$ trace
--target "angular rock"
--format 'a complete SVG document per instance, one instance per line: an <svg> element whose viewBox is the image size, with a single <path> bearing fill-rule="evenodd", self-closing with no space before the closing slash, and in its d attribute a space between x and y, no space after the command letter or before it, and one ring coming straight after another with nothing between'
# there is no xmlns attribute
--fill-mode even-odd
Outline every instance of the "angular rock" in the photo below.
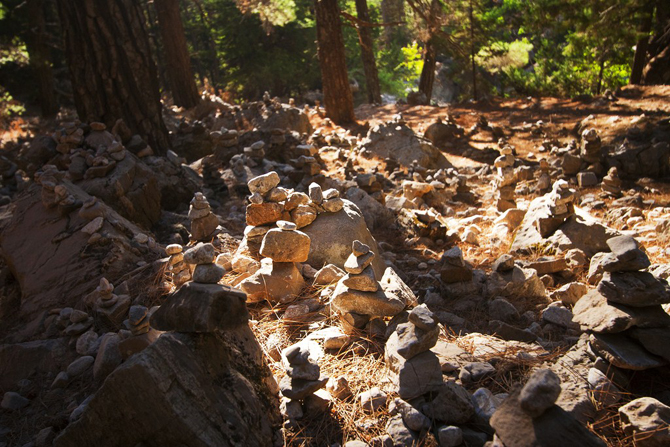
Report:
<svg viewBox="0 0 670 447"><path fill-rule="evenodd" d="M290 399L297 400L301 400L317 391L325 386L328 380L328 376L321 375L318 380L313 380L293 379L287 376L286 376L280 381L279 385L282 395Z"/></svg>
<svg viewBox="0 0 670 447"><path fill-rule="evenodd" d="M276 222L282 219L282 204L269 202L267 203L255 204L249 204L246 209L246 221L247 225L256 226L260 226Z"/></svg>
<svg viewBox="0 0 670 447"><path fill-rule="evenodd" d="M634 400L619 408L619 413L623 430L626 435L632 437L636 445L643 447L660 447L670 445L670 407L651 397L643 397Z"/></svg>
<svg viewBox="0 0 670 447"><path fill-rule="evenodd" d="M151 315L151 326L157 330L190 333L204 333L213 332L218 329L231 329L247 323L249 316L246 306L246 295L242 292L224 285L212 284L202 284L191 282L184 285L173 294L169 296L161 306Z"/></svg>
<svg viewBox="0 0 670 447"><path fill-rule="evenodd" d="M436 327L430 330L425 330L418 327L412 323L404 323L397 326L396 333L398 337L387 340L387 345L390 343L397 343L393 350L408 360L421 353L427 351L436 344L439 334L439 329Z"/></svg>
<svg viewBox="0 0 670 447"><path fill-rule="evenodd" d="M360 401L361 406L364 410L368 411L373 412L385 406L387 399L387 395L377 387L371 389L361 393L357 396L357 400Z"/></svg>
<svg viewBox="0 0 670 447"><path fill-rule="evenodd" d="M620 334L591 334L589 337L589 344L595 353L599 355L614 366L624 369L635 370L643 370L666 365L667 361L650 353L643 348L640 344L624 335Z"/></svg>
<svg viewBox="0 0 670 447"><path fill-rule="evenodd" d="M373 268L368 266L359 274L355 274L347 273L341 280L342 284L347 287L354 290L366 292L375 292L379 289L379 284L376 279Z"/></svg>
<svg viewBox="0 0 670 447"><path fill-rule="evenodd" d="M560 380L556 374L549 369L537 369L530 377L521 390L518 397L520 407L529 415L534 418L541 416L547 410L552 407L558 398L561 392L561 385Z"/></svg>
<svg viewBox="0 0 670 447"><path fill-rule="evenodd" d="M248 186L251 194L258 193L261 195L265 195L267 193L271 190L279 185L280 181L279 175L275 171L271 171L271 172L255 177L248 182Z"/></svg>
<svg viewBox="0 0 670 447"><path fill-rule="evenodd" d="M340 312L352 313L374 316L392 316L397 314L405 308L405 303L399 298L393 295L384 293L383 289L375 292L363 292L347 288L340 280L334 291L331 300L331 306Z"/></svg>
<svg viewBox="0 0 670 447"><path fill-rule="evenodd" d="M422 406L422 413L431 419L447 424L461 425L469 421L476 412L469 393L464 388L450 379L439 386L433 398Z"/></svg>
<svg viewBox="0 0 670 447"><path fill-rule="evenodd" d="M667 281L654 277L651 273L645 272L605 272L600 282L597 287L598 292L604 296L610 301L617 303L635 307L641 307L661 304L670 303L670 285Z"/></svg>
<svg viewBox="0 0 670 447"><path fill-rule="evenodd" d="M398 275L392 267L387 267L380 281L379 282L385 294L395 296L402 300L405 304L405 305L410 307L418 305L418 300L410 287L406 285L402 279Z"/></svg>
<svg viewBox="0 0 670 447"><path fill-rule="evenodd" d="M304 278L300 270L296 267L295 263L289 263L267 262L263 261L260 269L239 283L238 287L247 294L247 300L251 302L265 301L287 303L295 300L302 290L305 284Z"/></svg>

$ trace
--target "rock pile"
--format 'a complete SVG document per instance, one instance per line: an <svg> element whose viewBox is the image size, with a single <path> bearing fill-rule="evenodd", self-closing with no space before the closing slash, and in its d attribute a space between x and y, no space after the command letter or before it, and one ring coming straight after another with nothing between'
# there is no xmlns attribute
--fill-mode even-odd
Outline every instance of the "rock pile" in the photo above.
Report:
<svg viewBox="0 0 670 447"><path fill-rule="evenodd" d="M187 263L184 261L183 248L180 244L171 244L166 247L166 252L170 257L168 261L168 270L171 274L171 279L173 284L178 287L191 279L191 271Z"/></svg>
<svg viewBox="0 0 670 447"><path fill-rule="evenodd" d="M263 257L260 268L254 273L242 281L239 286L247 295L248 301L255 302L266 300L273 302L287 303L295 300L305 285L305 281L297 263L305 262L308 258L310 247L310 237L298 230L296 223L281 220L277 222L277 227L266 231L263 237L259 253Z"/></svg>
<svg viewBox="0 0 670 447"><path fill-rule="evenodd" d="M219 222L217 216L212 213L210 205L205 196L201 192L197 192L194 196L190 203L190 207L188 216L191 224L191 238L195 241L211 241L214 236L219 232Z"/></svg>
<svg viewBox="0 0 670 447"><path fill-rule="evenodd" d="M387 316L393 316L401 312L407 304L403 299L389 289L388 293L382 288L376 278L372 263L376 255L368 246L357 240L352 243L352 252L343 266L347 273L337 283L332 295L331 302L332 309L338 312L346 333L357 329L361 329L368 325L371 318L376 319Z"/></svg>
<svg viewBox="0 0 670 447"><path fill-rule="evenodd" d="M501 156L495 160L494 165L497 169L496 185L497 191L497 198L496 207L500 212L504 212L509 209L516 208L515 195L515 189L517 182L517 175L514 167L515 159L511 146L506 146L501 149Z"/></svg>
<svg viewBox="0 0 670 447"><path fill-rule="evenodd" d="M192 276L193 282L204 284L217 284L221 279L225 273L225 269L221 266L215 263L216 255L214 247L211 243L200 243L183 253L183 261L188 264L195 265Z"/></svg>
<svg viewBox="0 0 670 447"><path fill-rule="evenodd" d="M280 381L279 385L282 395L287 399L281 404L287 419L286 424L293 424L296 419L301 419L303 414L312 412L311 410L327 408L328 404L327 399L313 393L325 387L329 378L321 373L320 368L317 361L321 350L317 344L308 340L304 340L283 350L281 357L287 375Z"/></svg>
<svg viewBox="0 0 670 447"><path fill-rule="evenodd" d="M630 370L642 370L666 365L670 360L670 317L663 309L662 304L670 303L670 286L667 281L656 277L651 273L644 271L650 264L648 257L638 246L637 240L629 236L619 236L606 240L612 252L592 258L589 276L603 275L595 289L589 292L578 301L574 308L574 320L589 332L589 345L597 355L615 367Z"/></svg>
<svg viewBox="0 0 670 447"><path fill-rule="evenodd" d="M604 176L602 180L601 187L602 191L606 194L617 198L621 196L622 190L621 191L622 182L618 174L618 169L615 167L611 167L608 172L606 176Z"/></svg>
<svg viewBox="0 0 670 447"><path fill-rule="evenodd" d="M118 330L126 315L130 307L131 297L125 294L119 295L114 294L114 285L110 283L105 277L101 278L99 286L94 290L95 300L95 316L96 324L100 327L107 330L114 331Z"/></svg>

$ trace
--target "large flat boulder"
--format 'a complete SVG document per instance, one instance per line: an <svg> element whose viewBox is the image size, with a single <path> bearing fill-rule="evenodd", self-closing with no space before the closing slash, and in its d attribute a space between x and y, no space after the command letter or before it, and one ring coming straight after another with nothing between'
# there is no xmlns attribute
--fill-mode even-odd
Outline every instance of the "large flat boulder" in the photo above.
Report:
<svg viewBox="0 0 670 447"><path fill-rule="evenodd" d="M149 446L186 445L191 447L250 446L271 446L281 423L277 385L264 362L261 349L248 326L244 325L234 330L223 333L197 334L168 333L116 369L107 379L89 403L79 419L69 425L54 442L55 447L91 445L107 447L144 445Z"/></svg>

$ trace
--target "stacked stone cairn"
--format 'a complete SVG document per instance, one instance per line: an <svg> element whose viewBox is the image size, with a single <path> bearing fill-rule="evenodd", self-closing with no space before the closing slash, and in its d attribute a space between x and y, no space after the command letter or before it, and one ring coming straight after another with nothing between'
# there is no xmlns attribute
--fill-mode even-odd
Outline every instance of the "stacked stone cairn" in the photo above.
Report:
<svg viewBox="0 0 670 447"><path fill-rule="evenodd" d="M345 333L351 333L358 329L362 329L366 326L373 327L373 321L383 322L382 318L388 316L395 316L405 308L405 303L398 297L392 294L384 292L376 278L372 264L375 254L368 245L357 240L352 243L352 253L345 262L344 269L347 273L338 281L332 296L331 307L339 313Z"/></svg>
<svg viewBox="0 0 670 447"><path fill-rule="evenodd" d="M129 309L131 301L131 297L125 294L119 295L114 294L114 285L110 283L107 279L103 277L94 292L95 302L95 319L98 326L106 330L115 331L120 327Z"/></svg>
<svg viewBox="0 0 670 447"><path fill-rule="evenodd" d="M664 311L662 304L670 303L670 286L667 280L661 279L648 272L643 270L650 266L650 261L635 239L624 235L606 240L612 253L600 253L593 257L588 275L591 280L602 276L595 289L590 291L577 302L573 310L574 315L573 320L589 332L589 345L602 363L626 370L643 370L667 365L670 360L670 315Z"/></svg>
<svg viewBox="0 0 670 447"><path fill-rule="evenodd" d="M264 141L260 140L247 147L244 148L243 153L246 158L246 162L247 166L251 167L255 167L262 164L263 160L265 156L265 145Z"/></svg>
<svg viewBox="0 0 670 447"><path fill-rule="evenodd" d="M142 351L156 340L161 334L151 327L149 311L147 307L140 305L134 305L130 307L128 314L128 319L124 321L124 325L130 333L120 333L122 338L119 344L119 349L124 360L137 353Z"/></svg>
<svg viewBox="0 0 670 447"><path fill-rule="evenodd" d="M551 192L543 197L546 201L546 215L542 216L537 219L537 228L542 237L548 237L565 221L574 214L574 202L576 198L576 192L568 186L567 180L558 180L553 184Z"/></svg>
<svg viewBox="0 0 670 447"><path fill-rule="evenodd" d="M168 271L171 275L172 283L178 287L191 279L191 272L188 264L184 261L183 248L180 244L171 244L166 247L166 252L170 257L168 261Z"/></svg>
<svg viewBox="0 0 670 447"><path fill-rule="evenodd" d="M195 265L192 275L193 282L204 284L217 284L221 279L225 273L225 269L221 266L215 263L216 253L214 247L211 243L199 243L183 253L183 261L189 264Z"/></svg>
<svg viewBox="0 0 670 447"><path fill-rule="evenodd" d="M190 203L190 207L188 216L191 223L191 238L195 241L211 241L214 236L219 232L219 222L217 216L212 213L210 205L205 196L201 192L197 192L194 196Z"/></svg>
<svg viewBox="0 0 670 447"><path fill-rule="evenodd" d="M540 193L545 193L549 191L551 187L551 182L550 167L548 162L545 158L541 158L539 162L539 175L536 186L536 191Z"/></svg>
<svg viewBox="0 0 670 447"><path fill-rule="evenodd" d="M602 156L601 147L602 149L602 143L600 137L595 129L585 129L582 134L582 139L580 151L580 155L583 160L591 166L601 162Z"/></svg>
<svg viewBox="0 0 670 447"><path fill-rule="evenodd" d="M280 391L286 399L282 403L282 409L287 418L286 425L295 424L294 420L302 418L303 414L316 407L323 407L323 402L312 402L324 399L313 394L319 390L325 387L329 378L321 373L317 360L318 355L321 351L319 347L315 342L305 340L283 349L281 359L287 375L279 382Z"/></svg>
<svg viewBox="0 0 670 447"><path fill-rule="evenodd" d="M515 189L517 181L517 176L514 167L515 159L511 146L505 146L501 151L501 155L495 160L494 165L497 169L496 181L496 186L498 193L496 204L498 211L504 212L512 208L516 208L515 197Z"/></svg>
<svg viewBox="0 0 670 447"><path fill-rule="evenodd" d="M462 435L460 429L454 426L467 423L475 412L471 397L465 389L454 381L444 382L439 359L431 350L437 343L439 332L439 326L435 317L424 303L410 311L407 322L398 325L387 341L385 348L385 360L391 372L391 380L397 386L400 399L396 399L389 410L394 415L387 425L387 432L398 442L397 436L417 442L434 421L437 438L452 438L446 434ZM456 446L461 442L443 444Z"/></svg>
<svg viewBox="0 0 670 447"><path fill-rule="evenodd" d="M277 221L277 228L270 229L264 234L259 252L263 258L260 269L241 282L239 286L247 295L248 301L255 302L264 300L283 303L291 302L299 295L305 283L301 272L296 263L301 263L307 260L311 243L309 236L298 230L295 223L286 221Z"/></svg>
<svg viewBox="0 0 670 447"><path fill-rule="evenodd" d="M621 196L622 192L621 185L622 187L622 182L618 174L618 169L615 167L611 167L608 172L606 176L603 177L601 184L601 188L604 193L610 196L617 197L617 198Z"/></svg>

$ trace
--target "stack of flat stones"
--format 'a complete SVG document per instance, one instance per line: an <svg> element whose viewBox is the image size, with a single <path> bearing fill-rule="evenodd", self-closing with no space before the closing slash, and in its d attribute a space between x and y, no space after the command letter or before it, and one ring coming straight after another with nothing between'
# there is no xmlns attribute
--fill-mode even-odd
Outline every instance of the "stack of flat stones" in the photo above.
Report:
<svg viewBox="0 0 670 447"><path fill-rule="evenodd" d="M246 212L246 224L253 227L271 224L281 219L284 210L281 202L285 201L288 197L288 190L279 186L280 180L279 175L274 171L268 173L254 178L249 181L248 185L251 195L249 198L250 203L247 207Z"/></svg>
<svg viewBox="0 0 670 447"><path fill-rule="evenodd" d="M216 253L212 243L203 243L201 242L183 253L183 261L189 264L195 265L192 276L193 282L204 284L217 284L221 279L225 273L225 269L221 266L215 263Z"/></svg>
<svg viewBox="0 0 670 447"><path fill-rule="evenodd" d="M100 281L99 286L95 289L94 294L97 295L95 315L95 319L98 326L107 330L117 330L123 321L129 309L131 300L130 296L126 295L118 295L114 294L114 285L110 283L104 276Z"/></svg>
<svg viewBox="0 0 670 447"><path fill-rule="evenodd" d="M629 236L617 236L606 241L612 252L592 258L589 276L603 275L595 290L591 290L577 302L573 310L573 320L589 332L589 344L594 353L611 365L628 370L642 370L666 365L670 360L670 315L664 311L662 304L670 303L670 286L666 280L658 278L643 269L649 268L650 262L646 254L639 248L636 240Z"/></svg>
<svg viewBox="0 0 670 447"><path fill-rule="evenodd" d="M618 174L618 169L615 167L611 167L608 172L606 176L602 178L601 187L602 191L606 194L615 197L620 197L622 193L622 182Z"/></svg>
<svg viewBox="0 0 670 447"><path fill-rule="evenodd" d="M501 149L501 155L495 160L494 165L497 169L496 184L498 195L496 206L499 212L503 212L512 208L516 208L515 195L515 189L517 181L517 176L514 167L515 159L511 146L506 146Z"/></svg>
<svg viewBox="0 0 670 447"><path fill-rule="evenodd" d="M339 313L346 333L365 327L370 319L397 315L405 308L405 304L399 297L384 292L376 278L372 265L375 254L368 245L357 240L352 243L352 253L345 262L344 269L347 273L338 281L332 296L331 307Z"/></svg>
<svg viewBox="0 0 670 447"><path fill-rule="evenodd" d="M265 156L265 151L264 149L265 145L264 141L261 140L254 143L250 146L244 148L243 153L247 159L247 165L251 167L255 167L262 163Z"/></svg>
<svg viewBox="0 0 670 447"><path fill-rule="evenodd" d="M201 192L197 192L194 196L190 203L190 207L188 216L191 223L191 238L196 241L210 241L219 232L219 222L217 216L212 213L210 205L205 196Z"/></svg>
<svg viewBox="0 0 670 447"><path fill-rule="evenodd" d="M279 383L280 391L289 401L285 403L286 407L305 405L317 390L325 387L329 377L322 375L316 357L318 349L314 342L302 341L286 348L282 352L282 362L287 374ZM287 411L288 414L294 413L302 414L303 411Z"/></svg>
<svg viewBox="0 0 670 447"><path fill-rule="evenodd" d="M422 304L409 311L408 321L398 325L395 332L390 336L385 348L385 359L392 373L392 379L398 387L398 395L405 400L410 400L429 392L436 391L442 383L442 375L440 363L436 355L429 350L436 345L439 333L438 322L426 305Z"/></svg>
<svg viewBox="0 0 670 447"><path fill-rule="evenodd" d="M311 237L297 229L297 225L293 222L281 220L277 222L277 227L266 231L263 236L259 252L262 257L261 268L240 283L239 287L247 294L248 301L252 302L265 300L283 303L293 301L301 291L305 283L303 276L297 264L307 261L311 244Z"/></svg>
<svg viewBox="0 0 670 447"><path fill-rule="evenodd" d="M321 167L316 157L318 150L312 145L298 145L295 150L295 151L299 158L290 160L290 162L294 167L300 169L307 176L312 176L316 175L321 171Z"/></svg>
<svg viewBox="0 0 670 447"><path fill-rule="evenodd" d="M537 229L541 236L546 238L555 232L559 226L574 214L574 202L576 198L576 192L570 188L566 180L558 180L553 184L551 192L544 196L547 200L547 215L541 216L536 220Z"/></svg>
<svg viewBox="0 0 670 447"><path fill-rule="evenodd" d="M602 151L601 153L602 143L600 137L595 129L587 129L583 131L580 152L581 158L590 165L593 165L600 162L602 158Z"/></svg>
<svg viewBox="0 0 670 447"><path fill-rule="evenodd" d="M166 247L166 252L170 257L168 261L168 270L171 274L173 284L178 287L191 279L191 272L188 264L184 261L183 248L180 244L171 244Z"/></svg>
<svg viewBox="0 0 670 447"><path fill-rule="evenodd" d="M550 167L548 162L545 158L541 158L539 162L539 171L540 173L537 181L536 188L537 192L544 193L548 191L551 187L551 182Z"/></svg>
<svg viewBox="0 0 670 447"><path fill-rule="evenodd" d="M147 307L140 305L134 305L130 307L128 314L128 319L124 321L124 325L130 333L122 331L120 333L122 338L119 343L119 348L122 358L126 359L135 354L142 351L156 340L161 334L151 327L149 311Z"/></svg>

